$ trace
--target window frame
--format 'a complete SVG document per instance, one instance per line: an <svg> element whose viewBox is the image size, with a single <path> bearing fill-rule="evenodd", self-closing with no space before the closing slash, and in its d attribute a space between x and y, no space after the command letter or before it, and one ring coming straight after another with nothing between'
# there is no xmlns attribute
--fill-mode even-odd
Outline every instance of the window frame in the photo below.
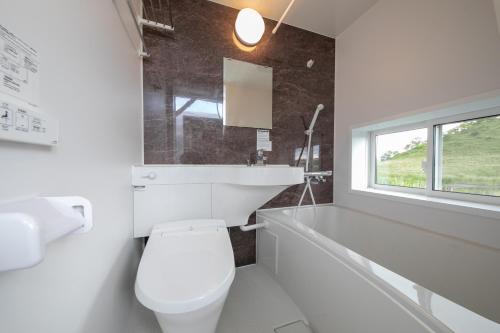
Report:
<svg viewBox="0 0 500 333"><path fill-rule="evenodd" d="M401 126L393 126L375 130L369 132L368 161L368 188L382 191L420 195L437 198L488 204L500 205L500 196L494 196L454 192L435 190L436 178L437 174L440 170L437 166L438 158L438 154L435 154L437 141L436 139L438 126L453 123L485 118L500 115L500 106L488 109L432 119L425 121L412 123ZM427 128L427 156L426 165L424 171L426 175L426 189L405 187L394 185L382 185L376 183L376 136L381 135L413 130Z"/></svg>
<svg viewBox="0 0 500 333"><path fill-rule="evenodd" d="M374 189L387 191L391 191L415 194L426 194L426 189L406 187L402 186L377 184L376 181L376 137L380 135L385 135L394 133L414 130L421 129L426 129L428 125L426 121L412 124L401 126L386 128L379 130L370 132L370 147L369 160L370 164L369 171L369 187ZM427 137L429 136L427 132ZM427 169L425 173L427 174ZM426 188L428 185L426 183Z"/></svg>

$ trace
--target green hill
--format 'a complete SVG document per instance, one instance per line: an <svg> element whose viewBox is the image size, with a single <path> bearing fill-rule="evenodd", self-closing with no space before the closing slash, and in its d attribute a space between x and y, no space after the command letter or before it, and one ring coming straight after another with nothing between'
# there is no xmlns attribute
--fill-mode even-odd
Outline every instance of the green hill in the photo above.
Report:
<svg viewBox="0 0 500 333"><path fill-rule="evenodd" d="M459 126L449 131L443 138L443 161L442 176L443 190L470 193L493 195L500 195L500 116L464 122ZM377 183L382 184L425 188L426 178L422 168L422 161L426 160L427 143L417 143L406 151L392 154L386 160L377 162Z"/></svg>

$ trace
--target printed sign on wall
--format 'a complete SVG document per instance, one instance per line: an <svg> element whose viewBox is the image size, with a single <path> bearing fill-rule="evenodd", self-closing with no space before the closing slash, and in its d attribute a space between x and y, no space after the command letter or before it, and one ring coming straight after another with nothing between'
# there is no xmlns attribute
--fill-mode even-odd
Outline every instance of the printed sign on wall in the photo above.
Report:
<svg viewBox="0 0 500 333"><path fill-rule="evenodd" d="M37 51L27 43L0 24L0 93L8 94L32 105L38 106L39 92L39 63Z"/></svg>

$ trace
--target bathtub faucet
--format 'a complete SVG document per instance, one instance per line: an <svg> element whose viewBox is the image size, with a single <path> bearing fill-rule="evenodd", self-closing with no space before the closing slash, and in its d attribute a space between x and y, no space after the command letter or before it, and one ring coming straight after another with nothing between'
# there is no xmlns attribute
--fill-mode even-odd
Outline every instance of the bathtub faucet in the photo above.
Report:
<svg viewBox="0 0 500 333"><path fill-rule="evenodd" d="M310 180L316 183L322 183L326 182L326 177L330 177L333 175L333 171L321 171L317 172L306 172L304 173L304 177L307 181L307 178L312 179Z"/></svg>

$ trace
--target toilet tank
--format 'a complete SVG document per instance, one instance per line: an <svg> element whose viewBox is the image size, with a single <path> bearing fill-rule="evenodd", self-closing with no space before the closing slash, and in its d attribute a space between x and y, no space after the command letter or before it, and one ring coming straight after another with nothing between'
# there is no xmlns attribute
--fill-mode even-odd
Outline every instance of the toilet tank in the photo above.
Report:
<svg viewBox="0 0 500 333"><path fill-rule="evenodd" d="M249 167L241 165L153 165L151 166L133 166L132 171L132 180L134 199L134 237L144 237L149 235L153 226L160 223L194 219L223 219L228 227L246 225L249 215L288 187L303 182L303 169L286 166Z"/></svg>

